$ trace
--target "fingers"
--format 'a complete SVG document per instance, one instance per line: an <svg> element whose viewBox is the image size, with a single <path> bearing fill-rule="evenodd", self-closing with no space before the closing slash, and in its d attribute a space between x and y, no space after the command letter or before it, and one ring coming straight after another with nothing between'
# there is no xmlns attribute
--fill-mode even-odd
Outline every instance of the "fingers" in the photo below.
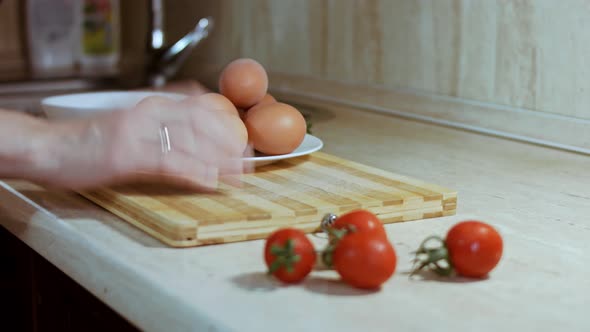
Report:
<svg viewBox="0 0 590 332"><path fill-rule="evenodd" d="M176 130L177 135L193 135L203 141L208 141L217 146L218 149L231 156L241 155L247 143L247 132L241 120L237 117L221 110L207 108L198 102L198 98L188 98L179 102L161 97L149 97L138 104L137 108L148 114L157 122L163 123L170 127L180 128L188 126L195 132L188 134L182 130ZM190 138L185 137L180 139L183 144L192 145Z"/></svg>
<svg viewBox="0 0 590 332"><path fill-rule="evenodd" d="M254 157L255 151L252 144L248 143L243 153L242 163L242 167L243 173L249 173L253 172L255 168L255 164L254 162L249 160L249 158Z"/></svg>
<svg viewBox="0 0 590 332"><path fill-rule="evenodd" d="M253 165L244 162L243 156L253 155L253 148L247 145L247 133L241 132L243 125L238 117L226 113L207 110L201 106L194 106L161 97L151 97L143 100L132 110L117 120L123 122L119 127L124 129L119 131L118 140L112 144L118 160L125 159L121 172L150 178L171 183L213 189L217 188L220 176L236 176L235 182L240 175L253 169ZM162 148L169 145L169 149Z"/></svg>
<svg viewBox="0 0 590 332"><path fill-rule="evenodd" d="M184 153L187 157L202 160L221 169L222 174L229 173L238 174L242 173L242 159L245 148L246 140L245 136L242 143L240 138L232 137L231 133L214 137L199 131L195 131L191 126L186 125L186 121L181 123L171 123L165 127L166 132L169 136L170 146L171 150L175 153Z"/></svg>
<svg viewBox="0 0 590 332"><path fill-rule="evenodd" d="M151 162L145 164L149 167L156 167L162 172L178 172L185 168L185 166L178 166L170 167L169 163L175 164L183 162L189 164L204 164L209 167L218 169L218 173L223 174L243 174L243 163L242 154L232 153L220 147L219 143L206 136L200 135L194 135L192 129L180 126L169 126L165 129L168 134L169 145L170 149L162 149L163 144L155 139L143 141L144 147L139 150L143 150L145 156L150 158Z"/></svg>
<svg viewBox="0 0 590 332"><path fill-rule="evenodd" d="M194 110L191 117L192 126L196 136L201 137L206 137L217 145L222 150L226 153L233 156L241 156L247 141L247 133L244 132L245 128L237 116L230 115L224 112L201 112Z"/></svg>
<svg viewBox="0 0 590 332"><path fill-rule="evenodd" d="M184 99L181 103L187 109L187 113L190 114L194 129L198 132L210 137L216 142L230 141L232 144L222 147L231 151L238 151L235 153L242 153L247 141L247 132L242 120L233 112L228 112L227 109L219 108L225 105L207 99L193 98ZM244 144L237 144L236 142L239 138Z"/></svg>
<svg viewBox="0 0 590 332"><path fill-rule="evenodd" d="M219 174L219 169L214 165L209 164L201 160L193 158L181 153L171 153L162 159L161 165L158 173L169 181L212 189L217 189Z"/></svg>

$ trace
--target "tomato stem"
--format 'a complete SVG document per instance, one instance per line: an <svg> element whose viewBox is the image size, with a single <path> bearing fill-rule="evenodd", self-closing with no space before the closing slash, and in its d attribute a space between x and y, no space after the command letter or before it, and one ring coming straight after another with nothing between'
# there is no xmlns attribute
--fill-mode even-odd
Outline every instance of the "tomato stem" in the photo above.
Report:
<svg viewBox="0 0 590 332"><path fill-rule="evenodd" d="M349 225L346 227L341 229L337 229L330 227L325 227L324 230L329 236L329 241L324 250L322 251L321 258L324 265L329 268L332 268L333 264L332 256L336 246L339 241L345 236L350 233L356 232L356 227L353 225Z"/></svg>
<svg viewBox="0 0 590 332"><path fill-rule="evenodd" d="M417 272L426 268L430 269L440 276L448 276L452 274L453 270L448 251L444 239L435 235L433 235L426 238L421 244L418 250L414 252L415 256L413 262L418 265L411 273L410 277L417 273ZM438 242L438 246L427 248L427 244L434 240ZM443 267L441 263L447 263Z"/></svg>
<svg viewBox="0 0 590 332"><path fill-rule="evenodd" d="M268 274L272 274L277 271L281 268L285 268L287 272L292 273L295 263L301 260L301 256L295 253L295 249L294 240L290 239L286 241L285 246L281 246L273 245L270 249L270 253L276 257L269 267Z"/></svg>

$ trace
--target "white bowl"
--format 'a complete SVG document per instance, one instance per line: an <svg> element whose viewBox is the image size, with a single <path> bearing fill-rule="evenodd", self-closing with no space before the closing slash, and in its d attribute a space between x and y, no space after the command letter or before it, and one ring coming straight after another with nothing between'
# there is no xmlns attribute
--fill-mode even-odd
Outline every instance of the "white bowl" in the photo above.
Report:
<svg viewBox="0 0 590 332"><path fill-rule="evenodd" d="M77 117L87 117L99 113L116 111L122 109L133 107L140 101L149 96L162 96L177 100L187 99L188 95L163 92L139 91L104 91L102 92L94 92L71 94L62 95L47 97L40 102L43 110L49 119L59 119Z"/></svg>

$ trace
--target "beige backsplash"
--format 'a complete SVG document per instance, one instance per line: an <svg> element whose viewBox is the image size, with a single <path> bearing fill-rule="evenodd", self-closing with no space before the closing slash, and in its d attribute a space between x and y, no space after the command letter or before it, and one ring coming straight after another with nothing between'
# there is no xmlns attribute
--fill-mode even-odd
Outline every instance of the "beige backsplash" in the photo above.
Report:
<svg viewBox="0 0 590 332"><path fill-rule="evenodd" d="M208 12L217 13L217 29L207 51L200 49L199 60L222 62L237 56L251 56L263 62L270 70L288 74L312 76L347 82L373 84L391 88L408 88L424 92L488 102L590 119L590 61L586 60L590 51L590 5L587 1L571 0L565 4L552 0L425 0L419 1L397 0L225 0L221 1L175 1L174 13L183 29L170 28L178 34L196 17ZM204 10L206 6L218 6Z"/></svg>

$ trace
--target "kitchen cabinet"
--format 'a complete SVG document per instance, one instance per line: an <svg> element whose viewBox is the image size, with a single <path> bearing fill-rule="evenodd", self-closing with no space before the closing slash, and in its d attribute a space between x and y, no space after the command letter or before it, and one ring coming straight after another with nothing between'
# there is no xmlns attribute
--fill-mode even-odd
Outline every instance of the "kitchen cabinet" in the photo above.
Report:
<svg viewBox="0 0 590 332"><path fill-rule="evenodd" d="M6 331L137 331L137 329L57 268L3 228L0 227L0 294L0 312L2 312L2 321L0 329Z"/></svg>

